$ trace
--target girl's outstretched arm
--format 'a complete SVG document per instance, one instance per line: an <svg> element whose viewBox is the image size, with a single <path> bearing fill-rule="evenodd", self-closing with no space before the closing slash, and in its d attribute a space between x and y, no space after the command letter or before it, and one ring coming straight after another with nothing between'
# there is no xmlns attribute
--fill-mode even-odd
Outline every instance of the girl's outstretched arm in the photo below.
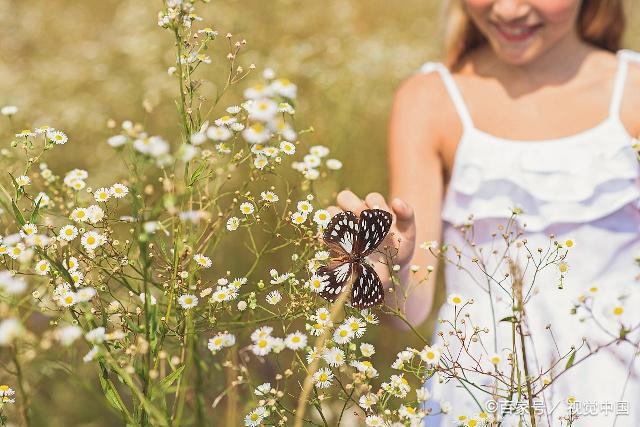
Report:
<svg viewBox="0 0 640 427"><path fill-rule="evenodd" d="M444 181L440 148L443 135L443 123L450 106L444 86L436 73L415 75L404 81L395 94L390 117L388 147L390 190L392 205L401 208L400 199L413 209L415 220L415 250L410 262L403 266L400 273L405 286L410 281L414 283L426 276L427 266L432 265L433 270L421 285L414 287L404 303L405 314L409 322L415 325L422 323L430 313L433 303L438 264L437 259L426 250L419 247L423 242L440 241L442 228L441 221L441 211ZM420 267L416 273L410 272L411 263ZM406 325L396 319L392 323L404 329ZM396 299L392 294L388 294L387 299L390 304ZM451 129L455 134L457 129Z"/></svg>

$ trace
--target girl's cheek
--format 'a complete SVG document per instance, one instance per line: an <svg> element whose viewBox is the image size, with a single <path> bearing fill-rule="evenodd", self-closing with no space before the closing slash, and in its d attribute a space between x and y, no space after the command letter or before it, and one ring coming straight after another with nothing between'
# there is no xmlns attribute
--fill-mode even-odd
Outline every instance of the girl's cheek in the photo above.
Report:
<svg viewBox="0 0 640 427"><path fill-rule="evenodd" d="M531 0L528 2L545 21L552 24L556 23L560 24L573 22L580 9L581 1L579 0Z"/></svg>

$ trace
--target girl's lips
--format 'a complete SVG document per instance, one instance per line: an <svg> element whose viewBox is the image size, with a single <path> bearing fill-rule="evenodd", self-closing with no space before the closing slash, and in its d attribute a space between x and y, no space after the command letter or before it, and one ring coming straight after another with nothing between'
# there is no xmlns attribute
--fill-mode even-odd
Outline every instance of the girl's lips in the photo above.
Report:
<svg viewBox="0 0 640 427"><path fill-rule="evenodd" d="M522 42L527 40L533 36L540 28L542 24L531 26L509 26L492 23L497 32L505 41L513 43L516 42Z"/></svg>

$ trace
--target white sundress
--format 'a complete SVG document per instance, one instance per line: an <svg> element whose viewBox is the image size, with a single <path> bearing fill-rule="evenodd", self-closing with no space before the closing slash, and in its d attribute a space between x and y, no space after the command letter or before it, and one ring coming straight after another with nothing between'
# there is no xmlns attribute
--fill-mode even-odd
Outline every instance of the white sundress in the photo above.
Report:
<svg viewBox="0 0 640 427"><path fill-rule="evenodd" d="M500 279L509 271L507 262L499 262L507 246L499 234L492 236L499 226L521 232L532 254L539 255L537 248L543 248L543 256L555 239L563 244L568 238L575 242L565 259L570 269L564 273L563 289L559 289L560 269L554 263L538 272L533 288L530 281L535 268L530 262L525 270L527 249L513 244L507 252L525 271L524 290L532 288L526 310L528 319L526 348L530 376L534 377L555 362L557 367L546 375L554 378L566 365L571 344L576 346L575 365L561 375L542 392L546 413L538 417L537 426L560 426L559 415L566 414L566 399L572 396L582 416L573 425L577 427L640 427L640 356L634 355L638 348L627 342L603 348L582 362L577 362L589 351L581 341L584 336L590 346L602 345L610 338L591 320L581 322L584 310L573 316L570 311L580 294L593 295L593 314L602 326L617 333L617 322L640 324L639 269L634 260L640 253L640 166L632 145L634 140L622 124L619 116L629 61L640 61L640 54L622 49L617 55L618 63L608 117L594 128L566 137L534 141L499 138L475 128L462 96L448 69L440 62L427 62L419 70L424 73L439 72L462 122L463 133L457 149L451 178L442 206L443 242L449 245L446 255L454 262L445 262L444 271L447 295L457 293L476 302L467 308L473 325L491 328L482 338L484 349L477 343L471 343L468 358L458 342L448 335L449 325L437 323L432 342L441 346L444 342L437 332L443 332L449 347L442 352L459 355L462 366L473 365L472 355L486 369L490 368L489 355L495 351L502 359L497 367L509 373L505 349L511 349L511 323L498 321L512 315L509 298L494 282L490 282L472 257L478 257L488 272L497 271L493 278ZM424 427L468 425L457 421L459 415L477 416L490 397L467 384L476 400L456 381L444 381L435 376L425 382L432 395L424 406L433 410L424 420ZM438 319L454 319L454 306L445 302L438 314ZM524 212L509 227L509 219L515 206ZM469 374L476 384L491 385L486 376L476 378ZM448 402L452 408L447 415L440 412L442 402ZM473 213L473 231L462 232ZM611 315L618 305L623 305L623 315ZM640 338L637 330L629 336L636 344ZM510 289L510 281L503 281L503 286ZM488 288L494 301L492 310ZM533 390L542 386L539 380Z"/></svg>

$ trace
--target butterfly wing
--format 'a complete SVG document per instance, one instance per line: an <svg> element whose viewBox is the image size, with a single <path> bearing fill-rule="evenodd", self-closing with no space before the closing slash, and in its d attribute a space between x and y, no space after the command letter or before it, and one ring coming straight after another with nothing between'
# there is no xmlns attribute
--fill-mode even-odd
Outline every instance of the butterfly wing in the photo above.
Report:
<svg viewBox="0 0 640 427"><path fill-rule="evenodd" d="M353 270L353 263L348 261L344 262L339 262L333 266L323 266L317 269L316 274L324 284L323 290L319 293L322 297L330 301L334 301L348 282Z"/></svg>
<svg viewBox="0 0 640 427"><path fill-rule="evenodd" d="M360 263L355 263L354 270L359 274L353 284L351 298L351 305L355 308L362 309L383 303L384 293L384 289L380 279L374 268L367 263L362 262Z"/></svg>
<svg viewBox="0 0 640 427"><path fill-rule="evenodd" d="M392 213L381 209L365 209L360 215L358 225L358 232L356 242L356 252L362 256L366 256L375 250L389 232L392 222Z"/></svg>
<svg viewBox="0 0 640 427"><path fill-rule="evenodd" d="M350 211L342 211L333 216L323 234L323 238L332 250L342 256L348 256L352 254L355 247L356 238L357 238L359 225L358 220L354 213Z"/></svg>

